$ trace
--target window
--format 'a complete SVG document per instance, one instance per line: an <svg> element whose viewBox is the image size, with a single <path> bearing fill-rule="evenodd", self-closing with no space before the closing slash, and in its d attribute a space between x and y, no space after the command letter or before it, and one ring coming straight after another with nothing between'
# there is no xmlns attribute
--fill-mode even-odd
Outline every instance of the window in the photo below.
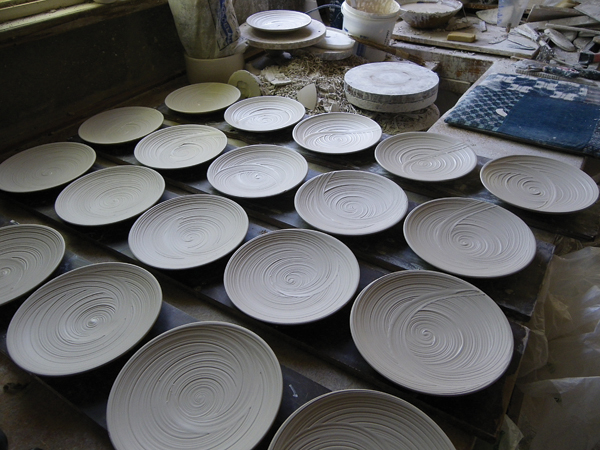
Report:
<svg viewBox="0 0 600 450"><path fill-rule="evenodd" d="M85 2L87 0L0 0L0 23L18 19L46 12L60 8L74 5L76 4Z"/></svg>

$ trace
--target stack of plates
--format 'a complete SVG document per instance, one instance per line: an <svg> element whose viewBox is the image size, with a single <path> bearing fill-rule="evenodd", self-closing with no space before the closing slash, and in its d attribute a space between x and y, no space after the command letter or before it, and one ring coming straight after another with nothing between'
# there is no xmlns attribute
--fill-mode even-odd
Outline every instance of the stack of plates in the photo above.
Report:
<svg viewBox="0 0 600 450"><path fill-rule="evenodd" d="M335 391L325 394L301 406L280 427L270 444L269 450L279 450L356 449L402 449L409 448L415 450L454 450L453 444L437 424L423 412L411 404L392 395L377 391L356 389Z"/></svg>
<svg viewBox="0 0 600 450"><path fill-rule="evenodd" d="M359 108L377 112L396 113L405 113L423 109L433 104L437 98L439 78L435 72L415 64L407 62L378 62L361 65L351 69L344 75L344 88L346 97L349 102Z"/></svg>
<svg viewBox="0 0 600 450"><path fill-rule="evenodd" d="M415 253L430 264L447 272L462 276L482 278L506 276L525 268L534 258L537 246L535 238L529 227L517 216L502 207L483 201L466 198L442 198L423 203L408 214L404 223L404 233L407 243Z"/></svg>
<svg viewBox="0 0 600 450"><path fill-rule="evenodd" d="M275 354L261 338L249 330L236 325L218 322L198 322L174 328L153 339L130 358L116 378L109 396L107 408L107 425L112 444L119 450L160 450L219 449L242 450L254 448L272 425L280 406L283 388L281 368Z"/></svg>
<svg viewBox="0 0 600 450"><path fill-rule="evenodd" d="M59 142L41 145L23 151L9 158L0 164L0 190L16 193L27 193L36 192L65 185L88 171L96 161L96 153L92 148L84 144L73 142Z"/></svg>
<svg viewBox="0 0 600 450"><path fill-rule="evenodd" d="M504 314L491 298L474 286L454 276L432 271L414 270L393 273L379 278L366 287L358 296L352 308L350 324L353 339L362 355L373 368L390 380L412 390L435 395L460 395L472 393L486 387L497 380L505 371L513 356L513 336L509 323Z"/></svg>
<svg viewBox="0 0 600 450"><path fill-rule="evenodd" d="M131 264L111 262L85 266L63 274L40 287L22 304L11 320L7 334L7 347L12 360L26 370L37 374L51 376L73 375L94 369L119 357L136 345L147 333L156 321L162 305L162 292L158 281L146 270Z"/></svg>
<svg viewBox="0 0 600 450"><path fill-rule="evenodd" d="M59 232L47 226L30 224L0 227L0 259L2 266L0 278L0 305L7 303L31 291L47 279L59 265L63 258L65 251L65 241Z"/></svg>
<svg viewBox="0 0 600 450"><path fill-rule="evenodd" d="M380 175L363 171L348 170L325 173L305 182L297 191L294 202L296 210L302 219L317 229L330 233L342 235L366 235L382 231L395 225L403 219L408 209L408 199L404 191L394 182Z"/></svg>
<svg viewBox="0 0 600 450"><path fill-rule="evenodd" d="M249 219L243 208L233 201L224 197L202 194L188 195L167 200L150 209L138 218L131 228L128 239L129 247L136 258L152 267L167 269L187 269L201 266L217 260L233 251L246 236L249 225Z"/></svg>
<svg viewBox="0 0 600 450"><path fill-rule="evenodd" d="M154 170L146 167L136 166L115 166L90 173L72 182L58 196L55 203L55 210L59 217L65 221L76 225L89 226L98 226L112 224L132 218L142 213L155 204L164 193L165 182L162 176Z"/></svg>
<svg viewBox="0 0 600 450"><path fill-rule="evenodd" d="M224 275L224 285L228 295L234 304L245 313L262 321L279 324L295 324L312 322L328 316L339 310L352 298L358 286L360 274L357 260L351 251L340 241L326 234L314 230L298 229L287 229L274 231L255 238L238 249L228 262Z"/></svg>

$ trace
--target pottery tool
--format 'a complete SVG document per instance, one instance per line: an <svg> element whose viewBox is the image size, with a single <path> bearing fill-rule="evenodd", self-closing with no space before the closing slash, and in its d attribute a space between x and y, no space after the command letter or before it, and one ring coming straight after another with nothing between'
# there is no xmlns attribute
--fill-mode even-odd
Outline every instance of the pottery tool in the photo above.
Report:
<svg viewBox="0 0 600 450"><path fill-rule="evenodd" d="M578 63L586 65L598 62L600 62L600 53L584 52L580 52L579 59Z"/></svg>
<svg viewBox="0 0 600 450"><path fill-rule="evenodd" d="M469 42L475 42L476 38L476 36L474 33L462 32L453 31L453 32L448 33L447 39L448 41Z"/></svg>
<svg viewBox="0 0 600 450"><path fill-rule="evenodd" d="M415 55L413 55L399 48L383 44L378 43L358 37L354 35L350 35L350 37L359 43L388 53L401 58L407 60L424 67L426 64L425 60Z"/></svg>

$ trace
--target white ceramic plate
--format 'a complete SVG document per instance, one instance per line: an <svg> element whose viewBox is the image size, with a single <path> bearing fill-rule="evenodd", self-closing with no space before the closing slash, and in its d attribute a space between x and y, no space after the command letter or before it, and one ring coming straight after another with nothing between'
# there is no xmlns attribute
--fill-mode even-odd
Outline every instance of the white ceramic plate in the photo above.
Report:
<svg viewBox="0 0 600 450"><path fill-rule="evenodd" d="M102 112L86 120L79 128L78 133L81 138L90 143L109 145L110 144L120 144L135 141L158 129L163 124L164 116L160 112L153 108L136 106L118 108Z"/></svg>
<svg viewBox="0 0 600 450"><path fill-rule="evenodd" d="M357 114L338 112L321 114L309 117L296 125L292 133L294 141L306 149L320 153L331 154L343 154L357 152L368 148L376 144L382 136L382 129L375 121L367 117Z"/></svg>
<svg viewBox="0 0 600 450"><path fill-rule="evenodd" d="M233 251L245 238L249 225L249 219L243 208L233 201L227 198L205 194L195 194L170 199L160 203L147 211L138 218L130 230L128 240L130 249L136 258L152 267L167 269L186 269L201 266L217 260Z"/></svg>
<svg viewBox="0 0 600 450"><path fill-rule="evenodd" d="M76 225L89 226L98 226L116 223L137 216L155 204L160 198L164 192L165 182L162 176L153 169L139 166L116 166L95 171L72 182L58 196L55 203L55 210L59 217L65 221Z"/></svg>
<svg viewBox="0 0 600 450"><path fill-rule="evenodd" d="M326 234L314 230L298 229L286 229L275 231L256 237L239 248L229 260L224 273L224 286L229 297L238 308L252 317L266 322L289 325L312 322L328 316L342 308L354 295L358 286L360 274L357 260L353 253L340 241Z"/></svg>
<svg viewBox="0 0 600 450"><path fill-rule="evenodd" d="M439 450L454 450L455 448L448 437L434 421L422 411L411 404L397 397L379 391L355 389L334 391L323 395L306 403L292 413L279 429L270 444L269 450L359 449L363 450L386 449Z"/></svg>
<svg viewBox="0 0 600 450"><path fill-rule="evenodd" d="M112 262L105 262L82 267L66 273L48 282L35 291L18 309L10 323L7 334L7 347L12 360L26 370L40 375L61 376L77 374L97 368L119 357L136 345L147 333L156 321L162 305L162 291L156 278L146 270L131 264Z"/></svg>
<svg viewBox="0 0 600 450"><path fill-rule="evenodd" d="M386 275L372 282L360 293L353 305L350 318L350 326L353 339L361 354L373 368L390 380L409 389L427 394L447 396L468 394L482 389L493 383L504 373L512 358L514 345L512 331L504 314L492 299L476 287L454 276L438 272L422 270L409 270Z"/></svg>
<svg viewBox="0 0 600 450"><path fill-rule="evenodd" d="M32 224L20 224L0 228L0 305L7 303L29 292L38 286L50 276L62 261L65 251L65 241L59 232L47 226Z"/></svg>
<svg viewBox="0 0 600 450"><path fill-rule="evenodd" d="M204 114L223 110L240 99L241 93L238 88L227 83L210 82L193 84L180 88L170 93L165 100L165 105L170 109L177 112L191 114Z"/></svg>
<svg viewBox="0 0 600 450"><path fill-rule="evenodd" d="M135 146L134 153L135 158L146 166L158 169L172 169L185 168L201 164L212 159L221 154L227 145L227 136L219 130L210 126L189 124L168 127L154 132L144 138Z"/></svg>
<svg viewBox="0 0 600 450"><path fill-rule="evenodd" d="M317 229L334 234L345 235L363 235L375 233L387 229L400 222L406 214L408 207L408 200L404 191L394 182L382 176L369 172L349 170L324 173L304 183L297 191L294 202L296 210L302 219Z"/></svg>
<svg viewBox="0 0 600 450"><path fill-rule="evenodd" d="M308 172L308 165L304 157L295 151L285 147L265 144L241 147L224 154L211 163L207 172L207 179L213 187L228 195L246 198L256 198L269 197L289 191L299 185L305 178Z"/></svg>
<svg viewBox="0 0 600 450"><path fill-rule="evenodd" d="M522 155L517 155L500 158L486 163L479 174L483 184L493 195L508 203L526 209L539 212L554 213L570 213L580 211L594 204L598 198L599 192L596 182L584 172L570 165L550 158Z"/></svg>
<svg viewBox="0 0 600 450"><path fill-rule="evenodd" d="M253 14L246 19L246 23L252 27L258 30L267 32L284 33L297 30L308 26L312 20L309 15L301 12L290 10L270 10L268 11L263 11Z"/></svg>
<svg viewBox="0 0 600 450"><path fill-rule="evenodd" d="M281 368L275 355L268 345L256 334L237 325L218 322L197 322L172 329L158 336L135 353L119 373L110 392L107 408L107 422L110 439L117 450L209 450L244 450L253 448L271 427L281 403L283 386Z"/></svg>
<svg viewBox="0 0 600 450"><path fill-rule="evenodd" d="M92 148L84 144L73 142L58 142L45 144L28 149L14 155L0 164L0 190L16 193L27 193L36 192L64 185L82 175L90 169L96 160L96 153Z"/></svg>
<svg viewBox="0 0 600 450"><path fill-rule="evenodd" d="M404 235L408 244L415 253L430 264L453 274L476 278L499 277L515 273L527 266L534 258L536 251L536 242L532 231L520 218L503 208L487 202L466 198L442 198L423 203L410 212L404 221Z"/></svg>
<svg viewBox="0 0 600 450"><path fill-rule="evenodd" d="M382 141L375 149L375 160L386 170L400 177L420 181L446 181L461 177L472 171L477 166L477 156L469 146L463 142L441 134L426 132L407 132L390 137Z"/></svg>
<svg viewBox="0 0 600 450"><path fill-rule="evenodd" d="M296 124L304 117L305 111L305 107L299 102L289 98L277 96L261 96L259 97L253 97L242 100L229 107L225 112L224 117L227 123L233 127L244 131L255 132L266 132L279 130Z"/></svg>

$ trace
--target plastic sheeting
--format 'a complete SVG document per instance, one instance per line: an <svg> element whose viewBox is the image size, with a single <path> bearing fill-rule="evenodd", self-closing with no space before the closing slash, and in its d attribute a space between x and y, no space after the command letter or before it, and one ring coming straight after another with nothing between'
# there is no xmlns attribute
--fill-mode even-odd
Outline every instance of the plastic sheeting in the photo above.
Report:
<svg viewBox="0 0 600 450"><path fill-rule="evenodd" d="M532 319L528 325L532 331L521 369L518 387L525 395L517 425L524 436L519 445L518 449L541 450L587 450L600 449L600 248L589 247L563 257L554 257L548 269L542 292Z"/></svg>
<svg viewBox="0 0 600 450"><path fill-rule="evenodd" d="M235 11L231 0L167 0L173 15L178 35L187 55L193 58L202 59L214 59L229 56L245 50L245 43L241 37Z"/></svg>

